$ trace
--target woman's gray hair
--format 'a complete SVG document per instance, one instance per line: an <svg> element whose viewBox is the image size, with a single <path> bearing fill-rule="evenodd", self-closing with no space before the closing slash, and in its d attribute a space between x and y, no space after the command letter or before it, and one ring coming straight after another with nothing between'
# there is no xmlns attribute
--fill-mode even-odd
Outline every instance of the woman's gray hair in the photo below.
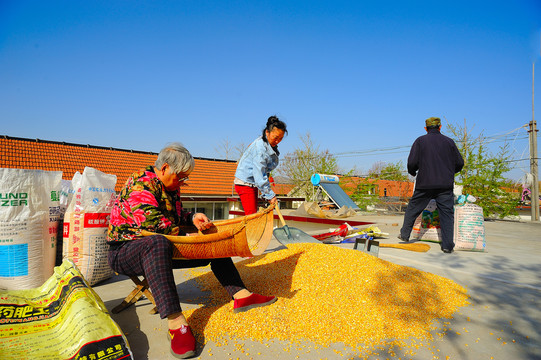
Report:
<svg viewBox="0 0 541 360"><path fill-rule="evenodd" d="M172 172L176 174L183 173L188 173L192 172L195 166L195 163L193 158L189 151L181 144L177 142L168 144L161 150L155 163L155 167L160 170L166 162L171 168Z"/></svg>

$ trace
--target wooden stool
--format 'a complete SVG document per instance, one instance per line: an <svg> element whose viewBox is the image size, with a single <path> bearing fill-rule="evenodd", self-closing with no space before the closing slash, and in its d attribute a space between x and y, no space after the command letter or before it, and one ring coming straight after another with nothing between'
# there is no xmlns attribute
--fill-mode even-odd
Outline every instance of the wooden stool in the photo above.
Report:
<svg viewBox="0 0 541 360"><path fill-rule="evenodd" d="M112 313L116 314L122 311L133 304L135 304L144 294L149 301L155 306L149 312L150 314L154 314L158 313L155 302L154 298L149 288L147 281L144 276L142 280L137 276L130 276L130 279L135 283L136 287L122 302L122 303L112 309Z"/></svg>

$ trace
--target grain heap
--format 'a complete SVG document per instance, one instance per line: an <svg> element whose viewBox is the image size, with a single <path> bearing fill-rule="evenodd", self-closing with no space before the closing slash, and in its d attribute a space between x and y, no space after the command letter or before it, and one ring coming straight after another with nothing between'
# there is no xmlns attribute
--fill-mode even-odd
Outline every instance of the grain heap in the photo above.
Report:
<svg viewBox="0 0 541 360"><path fill-rule="evenodd" d="M437 319L452 317L459 307L468 304L466 290L451 280L415 269L390 263L362 252L321 244L295 244L286 249L266 254L236 263L237 267L247 287L252 291L267 295L275 295L280 297L275 304L243 313L233 314L231 300L211 272L203 273L192 270L203 291L210 291L210 304L194 310L184 311L199 341L213 341L218 343L232 339L249 339L264 343L273 339L288 341L308 341L324 346L340 342L362 353L377 346L408 339L429 339L432 323Z"/></svg>

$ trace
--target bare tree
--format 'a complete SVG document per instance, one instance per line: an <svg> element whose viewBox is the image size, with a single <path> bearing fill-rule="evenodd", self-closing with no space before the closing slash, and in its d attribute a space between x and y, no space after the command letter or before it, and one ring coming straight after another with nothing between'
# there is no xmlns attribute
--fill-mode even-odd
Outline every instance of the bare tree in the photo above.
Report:
<svg viewBox="0 0 541 360"><path fill-rule="evenodd" d="M231 143L227 138L220 143L216 146L214 148L217 153L222 156L227 160L230 160L233 152L234 148L232 148Z"/></svg>
<svg viewBox="0 0 541 360"><path fill-rule="evenodd" d="M379 178L382 172L386 165L387 164L383 161L378 161L374 163L373 163L369 170L368 171L368 177L371 178Z"/></svg>
<svg viewBox="0 0 541 360"><path fill-rule="evenodd" d="M318 146L313 143L309 131L305 135L299 137L304 147L295 150L291 153L286 154L280 164L276 171L278 175L287 179L296 186L295 193L310 199L312 192L312 185L310 181L312 175L316 173L333 174L337 172L338 168L336 159L328 150L320 151Z"/></svg>
<svg viewBox="0 0 541 360"><path fill-rule="evenodd" d="M378 161L372 165L368 173L368 178L374 179L391 180L404 181L408 181L408 175L406 170L404 164L400 161L396 163L387 163L382 161Z"/></svg>
<svg viewBox="0 0 541 360"><path fill-rule="evenodd" d="M244 152L248 147L243 141L237 145L233 146L229 140L225 138L221 143L214 147L215 151L221 156L228 160L239 160Z"/></svg>
<svg viewBox="0 0 541 360"><path fill-rule="evenodd" d="M244 152L245 152L249 145L246 145L246 143L242 142L240 143L234 147L234 149L236 152L237 156L237 160L239 160L242 156Z"/></svg>

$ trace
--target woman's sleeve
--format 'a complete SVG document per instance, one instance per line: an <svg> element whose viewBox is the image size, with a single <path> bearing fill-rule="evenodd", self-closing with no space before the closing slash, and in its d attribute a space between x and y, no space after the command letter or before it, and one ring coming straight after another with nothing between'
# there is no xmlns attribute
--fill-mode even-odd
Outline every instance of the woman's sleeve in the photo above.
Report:
<svg viewBox="0 0 541 360"><path fill-rule="evenodd" d="M265 153L260 151L254 158L254 166L253 173L255 184L261 193L262 197L269 200L275 197L275 193L272 191L270 183L268 177L267 168L267 157Z"/></svg>

